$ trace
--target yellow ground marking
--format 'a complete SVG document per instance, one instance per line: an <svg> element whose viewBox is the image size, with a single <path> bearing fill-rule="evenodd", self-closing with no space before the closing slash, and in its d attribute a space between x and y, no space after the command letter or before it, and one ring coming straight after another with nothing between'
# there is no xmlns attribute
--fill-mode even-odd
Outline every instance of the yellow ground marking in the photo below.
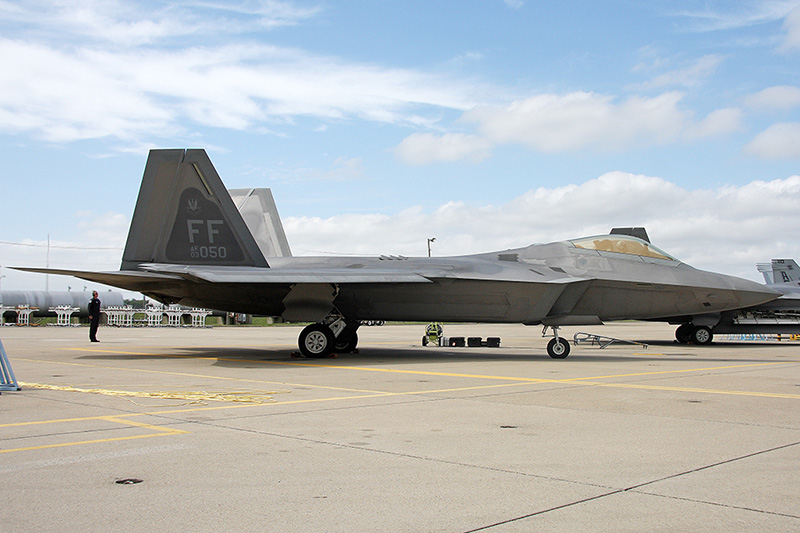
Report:
<svg viewBox="0 0 800 533"><path fill-rule="evenodd" d="M364 394L336 397L279 401L272 405L283 405L364 399L395 396L437 394L544 383L657 390L711 394L794 399L800 399L800 395L744 391L738 391L623 383L602 383L597 380L606 379L675 374L792 364L797 361L741 364L698 368L558 379L530 378L515 376L503 376L366 367L303 362L264 361L244 359L155 354L151 353L92 350L107 353L120 353L161 357L221 360L272 365L300 366L387 373L506 381L511 383L439 389L398 392L374 391L303 384L298 386L329 389L350 392L360 392ZM104 416L6 424L0 424L0 428L5 427L97 420L101 420L151 429L154 433L142 435L56 444L6 450L0 450L1 453L49 448L187 433L186 431L139 423L124 419L139 416L172 414L247 407L258 404L238 404L221 406L168 409L145 413L137 413L115 416ZM69 365L216 379L276 384L267 381L167 371L124 368L79 363L55 362ZM53 361L22 359L33 362L53 364ZM282 385L292 385L281 381ZM81 351L91 351L84 349L75 349Z"/></svg>
<svg viewBox="0 0 800 533"><path fill-rule="evenodd" d="M359 395L310 399L279 401L270 405L283 405L352 400L394 396L440 394L465 391L517 386L535 383L569 384L592 386L714 394L793 399L800 399L800 395L744 391L738 391L622 383L603 383L596 380L603 379L646 376L769 366L792 363L788 362L757 363L738 365L731 365L667 371L658 371L576 378L550 379L513 377L392 369L380 369L364 367L266 361L254 361L263 364L280 364L366 371L377 371L404 374L512 381L509 383L429 390L397 392L377 391L361 391L367 393ZM247 407L255 406L260 404L237 404L211 407L197 407L178 409L168 409L152 412L40 421L0 424L0 428L97 420L133 426L154 431L148 434L45 445L2 450L0 453L6 453L135 439L188 433L188 431L174 429L127 420L132 417L183 413ZM226 378L218 376L204 376L195 374L135 369L124 369L128 370L242 381L236 378ZM88 367L97 366L77 363L62 363ZM119 367L100 367L119 370ZM253 363L251 360L237 360ZM348 391L357 392L353 388Z"/></svg>
<svg viewBox="0 0 800 533"><path fill-rule="evenodd" d="M658 371L585 377L556 379L516 377L473 374L451 373L400 369L334 365L315 363L284 362L274 361L260 361L265 364L318 367L335 369L393 373L450 377L518 381L541 383L560 383L589 380L645 376L652 375L697 372L761 366L782 365L796 363L796 361L757 363L688 369Z"/></svg>
<svg viewBox="0 0 800 533"><path fill-rule="evenodd" d="M386 368L380 368L290 361L270 361L202 356L201 357L180 355L94 350L83 348L70 348L77 351L100 351L104 353L119 353L133 355L144 355L158 357L222 360L233 362L242 362L269 365L297 366L403 374L493 380L511 381L517 383L579 383L604 379L687 373L792 364L798 361L790 361L755 363L686 369L657 371L559 379L534 378L455 373ZM114 369L179 375L239 381L250 381L275 384L276 382L242 379L164 371L136 369L62 362L63 364ZM349 392L364 392L365 396L343 397L340 399L398 395L402 393L393 393L381 391L352 389L315 385L282 383L286 385L341 390ZM715 394L774 397L795 399L797 395L774 395L767 393L744 391L720 391ZM698 392L703 389L678 388L671 390L690 392ZM658 386L638 385L627 388L650 388L657 391ZM607 383L602 385L607 387L626 386L622 384ZM300 403L319 400L301 400L296 403ZM426 394L425 390L415 394ZM281 404L296 402L275 402ZM600 384L592 382L592 387ZM28 361L46 362L33 360Z"/></svg>
<svg viewBox="0 0 800 533"><path fill-rule="evenodd" d="M687 387L678 387L616 383L599 383L583 381L579 384L604 387L652 390L657 390L681 392L689 392L707 394L712 394L759 397L793 399L800 399L800 394L789 394L773 393L750 391L741 391L714 389L697 388Z"/></svg>
<svg viewBox="0 0 800 533"><path fill-rule="evenodd" d="M144 398L174 400L184 401L183 405L190 404L205 404L209 401L220 401L250 403L262 403L275 402L271 395L290 393L290 390L256 391L229 391L221 392L199 391L158 391L154 392L115 390L95 388L85 388L61 385L19 382L19 386L23 387L71 392L80 392L128 398Z"/></svg>
<svg viewBox="0 0 800 533"><path fill-rule="evenodd" d="M123 437L90 440L10 449L0 449L0 454L5 453L27 451L78 445L99 443L189 433L188 431L175 429L127 420L128 418L142 416L149 416L248 407L253 407L262 404L237 404L232 405L163 410L145 413L136 413L121 415L110 415L12 423L0 424L1 428L90 421L100 420L139 427L155 431L156 433ZM525 383L506 383L501 384L465 387L425 391L416 391L393 393L389 392L356 396L311 399L276 402L270 405L280 404L284 405L373 398L380 397L452 392L470 390L517 386Z"/></svg>
<svg viewBox="0 0 800 533"><path fill-rule="evenodd" d="M188 431L131 421L117 416L99 416L95 417L91 417L55 420L5 424L0 425L0 427L8 427L45 424L50 424L79 421L94 420L101 420L109 422L138 427L152 431L153 433L144 434L122 437L117 437L43 445L9 449L0 449L0 454L6 453L27 451L90 444L137 439L183 434L188 433Z"/></svg>
<svg viewBox="0 0 800 533"><path fill-rule="evenodd" d="M558 381L568 381L591 380L605 379L627 377L650 376L648 375L668 374L698 372L716 370L726 370L731 369L764 366L783 365L795 363L799 361L784 361L780 362L754 363L701 368L693 369L670 370L662 371L653 371L649 372L608 375L593 377L571 378L564 379Z"/></svg>
<svg viewBox="0 0 800 533"><path fill-rule="evenodd" d="M123 370L127 371L180 376L241 382L313 388L336 390L347 392L375 393L379 394L383 392L366 389L357 389L322 385L304 384L243 378L237 378L215 375L209 375L161 370L122 367L73 362L41 360L26 358L15 357L14 360L48 364L54 364L114 370ZM213 357L200 357L177 355L142 353L137 354L127 353L131 355L146 355L156 357L219 360L224 360L230 362L243 362L256 364L268 364L273 363L268 361L237 359L224 359Z"/></svg>

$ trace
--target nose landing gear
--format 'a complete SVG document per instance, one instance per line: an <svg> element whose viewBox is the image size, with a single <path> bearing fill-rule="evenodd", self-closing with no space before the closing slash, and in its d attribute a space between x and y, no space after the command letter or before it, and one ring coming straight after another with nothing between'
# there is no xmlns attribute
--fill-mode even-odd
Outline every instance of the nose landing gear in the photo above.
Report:
<svg viewBox="0 0 800 533"><path fill-rule="evenodd" d="M542 333L545 337L549 327L553 332L553 338L548 342L547 349L548 354L551 358L558 359L564 359L570 354L570 346L568 341L558 335L558 326L545 326Z"/></svg>

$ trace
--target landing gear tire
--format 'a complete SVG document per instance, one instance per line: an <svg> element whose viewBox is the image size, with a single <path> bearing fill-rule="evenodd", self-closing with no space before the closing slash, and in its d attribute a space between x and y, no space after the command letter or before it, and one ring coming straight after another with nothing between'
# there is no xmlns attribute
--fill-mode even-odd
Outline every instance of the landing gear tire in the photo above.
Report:
<svg viewBox="0 0 800 533"><path fill-rule="evenodd" d="M558 359L562 359L566 358L569 354L570 350L570 346L568 342L564 338L558 337L550 340L547 346L547 350L548 354L551 358Z"/></svg>
<svg viewBox="0 0 800 533"><path fill-rule="evenodd" d="M692 331L691 335L691 339L692 343L699 345L706 345L711 343L713 339L713 334L710 328L703 326L696 326Z"/></svg>
<svg viewBox="0 0 800 533"><path fill-rule="evenodd" d="M677 341L682 344L687 344L692 341L693 325L688 323L680 326L676 329L675 336Z"/></svg>
<svg viewBox="0 0 800 533"><path fill-rule="evenodd" d="M299 349L304 356L311 358L319 358L329 356L334 350L335 339L332 331L328 326L321 324L311 324L303 329L299 337Z"/></svg>
<svg viewBox="0 0 800 533"><path fill-rule="evenodd" d="M338 353L351 353L355 351L358 343L358 338L357 333L353 332L346 340L340 337L335 339L334 344L334 351Z"/></svg>

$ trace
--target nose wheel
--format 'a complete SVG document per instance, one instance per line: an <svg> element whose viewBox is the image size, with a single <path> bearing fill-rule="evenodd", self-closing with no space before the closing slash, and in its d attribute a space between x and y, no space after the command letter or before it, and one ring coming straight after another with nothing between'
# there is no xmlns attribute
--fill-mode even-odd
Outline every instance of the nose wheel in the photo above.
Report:
<svg viewBox="0 0 800 533"><path fill-rule="evenodd" d="M559 326L549 326L545 325L542 334L546 337L548 328L553 331L553 338L547 343L547 351L549 356L554 359L564 359L570 354L570 346L567 340L559 336L558 331Z"/></svg>
<svg viewBox="0 0 800 533"><path fill-rule="evenodd" d="M558 359L562 359L566 358L569 354L570 350L570 346L567 340L563 338L559 337L555 337L548 342L547 349L548 354L551 358Z"/></svg>

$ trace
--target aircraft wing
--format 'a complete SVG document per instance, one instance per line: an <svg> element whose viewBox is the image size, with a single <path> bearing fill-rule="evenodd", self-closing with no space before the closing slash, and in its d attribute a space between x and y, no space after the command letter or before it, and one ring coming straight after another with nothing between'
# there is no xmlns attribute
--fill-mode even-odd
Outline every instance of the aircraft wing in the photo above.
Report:
<svg viewBox="0 0 800 533"><path fill-rule="evenodd" d="M541 283L564 284L583 282L588 279L569 276L545 280L527 271L515 269L485 272L478 269L456 268L451 265L440 265L415 269L329 267L309 268L278 268L199 266L160 264L143 264L139 266L150 272L171 274L186 279L216 283L294 284L301 283L328 283L335 284L358 283L431 283L437 279L456 279L476 281L536 282Z"/></svg>
<svg viewBox="0 0 800 533"><path fill-rule="evenodd" d="M130 290L143 290L152 285L190 281L195 282L251 284L271 284L282 285L308 283L431 283L430 279L412 272L355 269L272 269L243 267L239 268L202 268L179 265L160 265L146 265L153 270L145 271L89 271L25 267L8 267L16 270L47 274L67 275L86 280L124 288Z"/></svg>
<svg viewBox="0 0 800 533"><path fill-rule="evenodd" d="M282 269L250 267L203 267L180 265L156 264L142 264L141 267L157 274L165 274L175 277L189 280L214 283L279 284L320 283L430 283L430 279L417 273L408 271L375 269L331 268L301 269L297 268Z"/></svg>
<svg viewBox="0 0 800 533"><path fill-rule="evenodd" d="M22 271L73 276L78 278L137 291L160 284L190 281L197 283L269 284L282 285L310 283L351 284L415 283L431 283L436 279L452 279L521 282L534 282L533 277L519 271L484 272L449 268L445 266L412 270L376 268L278 268L201 266L166 264L140 264L141 271L89 271L25 267L10 267ZM539 279L534 280L539 283L566 284L587 281L583 278L565 277L546 281Z"/></svg>

